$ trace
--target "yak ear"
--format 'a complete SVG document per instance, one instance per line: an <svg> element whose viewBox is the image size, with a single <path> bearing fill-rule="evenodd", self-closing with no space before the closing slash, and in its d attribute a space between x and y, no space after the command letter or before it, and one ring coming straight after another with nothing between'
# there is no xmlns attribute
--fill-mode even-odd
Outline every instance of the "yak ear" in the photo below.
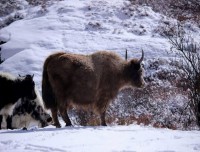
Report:
<svg viewBox="0 0 200 152"><path fill-rule="evenodd" d="M142 48L142 55L139 61L137 62L141 63L143 61L144 57L144 52Z"/></svg>
<svg viewBox="0 0 200 152"><path fill-rule="evenodd" d="M30 77L32 77L33 80L34 74Z"/></svg>
<svg viewBox="0 0 200 152"><path fill-rule="evenodd" d="M26 77L27 76L25 76L18 74L18 78L22 80L23 79Z"/></svg>

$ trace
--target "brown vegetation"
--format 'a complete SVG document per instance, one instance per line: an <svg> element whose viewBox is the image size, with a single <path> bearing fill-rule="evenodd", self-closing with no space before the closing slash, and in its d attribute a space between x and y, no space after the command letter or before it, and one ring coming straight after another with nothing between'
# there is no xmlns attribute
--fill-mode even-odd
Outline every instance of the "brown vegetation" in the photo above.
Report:
<svg viewBox="0 0 200 152"><path fill-rule="evenodd" d="M165 15L176 19L182 22L190 20L190 21L194 21L199 24L200 22L200 1L198 0L176 0L178 1L170 0L132 0L128 0L130 1L132 5L144 5L152 7L153 10L157 12L159 12Z"/></svg>

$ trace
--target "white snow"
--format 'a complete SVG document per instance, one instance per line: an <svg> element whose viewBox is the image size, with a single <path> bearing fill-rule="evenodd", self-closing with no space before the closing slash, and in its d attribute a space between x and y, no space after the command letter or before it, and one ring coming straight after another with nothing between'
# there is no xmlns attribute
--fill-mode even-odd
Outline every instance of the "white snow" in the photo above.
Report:
<svg viewBox="0 0 200 152"><path fill-rule="evenodd" d="M179 152L196 152L200 151L200 131L178 131L166 129L157 129L150 127L146 127L135 125L131 125L129 126L120 126L98 127L83 127L79 126L71 127L64 127L60 129L54 129L56 128L51 126L41 129L33 128L27 131L21 130L4 130L0 132L0 152L21 152L25 151L30 152L36 151L40 152L63 152L70 151L76 152L80 151L87 152L91 151L100 152L106 152L110 151L117 152Z"/></svg>
<svg viewBox="0 0 200 152"><path fill-rule="evenodd" d="M163 24L162 20L173 22L175 21L164 16L154 12L151 8L140 6L136 8L130 8L136 10L131 13L126 9L129 5L128 0L64 0L53 4L42 11L40 7L31 7L26 4L21 12L25 17L24 19L14 22L10 25L0 30L0 39L8 42L1 46L2 50L2 58L7 59L0 66L0 71L9 72L16 75L21 74L35 74L34 79L38 88L41 90L41 82L42 68L45 58L52 53L61 50L69 52L88 54L100 50L109 50L114 51L124 57L125 49L129 49L128 56L129 58L141 56L141 48L145 53L145 60L156 58L168 58L173 56L173 54L168 55L166 51L170 49L170 45L168 41L155 32L157 27ZM164 129L157 129L150 127L146 127L134 125L128 126L90 127L82 127L78 126L72 127L65 127L58 129L52 126L40 129L35 128L31 128L27 131L19 130L0 130L0 152L21 152L25 151L32 152L39 151L43 152L54 151L60 152L63 151L95 151L104 152L106 151L123 152L200 152L200 131L179 131ZM200 30L194 25L190 32L194 36L196 41L200 40Z"/></svg>

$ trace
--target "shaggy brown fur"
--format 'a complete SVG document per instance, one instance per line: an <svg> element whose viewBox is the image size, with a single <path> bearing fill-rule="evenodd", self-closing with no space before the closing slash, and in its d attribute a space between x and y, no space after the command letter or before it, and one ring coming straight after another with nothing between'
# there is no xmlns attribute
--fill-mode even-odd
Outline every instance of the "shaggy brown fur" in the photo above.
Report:
<svg viewBox="0 0 200 152"><path fill-rule="evenodd" d="M105 117L105 113L107 108L109 104L117 94L119 90L125 86L142 87L144 86L145 82L143 78L143 69L140 65L144 55L142 53L142 57L140 60L134 59L127 61L124 60L114 53L105 51L100 51L89 55L83 55L73 54L61 52L50 55L46 60L44 64L43 72L42 89L42 95L46 108L50 109L52 113L53 120L56 127L60 127L57 115L58 109L60 113L67 126L71 125L71 122L67 114L67 109L72 106L79 107L86 107L91 109L96 113L100 114L101 118L101 125L106 125Z"/></svg>

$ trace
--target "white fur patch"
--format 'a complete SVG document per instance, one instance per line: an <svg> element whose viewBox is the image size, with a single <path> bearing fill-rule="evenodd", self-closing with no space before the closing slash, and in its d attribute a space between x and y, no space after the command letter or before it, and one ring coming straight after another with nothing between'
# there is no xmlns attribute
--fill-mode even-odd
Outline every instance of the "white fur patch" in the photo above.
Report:
<svg viewBox="0 0 200 152"><path fill-rule="evenodd" d="M27 113L22 113L24 114L17 115L17 114L12 117L12 127L15 128L21 128L25 127L28 128L35 126L42 127L42 125L40 121L39 120L35 120L31 115ZM40 113L42 118L43 118L44 122L46 120L45 115L46 117L45 113L47 114L51 113L47 111L44 107L43 101L41 96L38 90L38 89L35 88L35 91L37 96L35 100L26 101L31 103L30 104L34 102L36 103L36 107L35 108L37 109L32 109L32 111L38 110L37 107L40 106L42 107L43 113ZM20 107L21 105L21 99L20 97L19 102L17 102L16 107Z"/></svg>
<svg viewBox="0 0 200 152"><path fill-rule="evenodd" d="M0 75L4 77L8 80L15 80L17 78L15 76L10 74L11 73L1 72L0 71Z"/></svg>
<svg viewBox="0 0 200 152"><path fill-rule="evenodd" d="M15 107L16 103L14 104L10 104L3 107L0 111L0 115L12 115L14 107Z"/></svg>
<svg viewBox="0 0 200 152"><path fill-rule="evenodd" d="M38 121L37 121L30 116L29 114L24 114L26 115L16 115L12 117L12 127L17 129L18 128L22 128L24 127L29 128L35 126L41 127L41 123Z"/></svg>
<svg viewBox="0 0 200 152"><path fill-rule="evenodd" d="M6 123L7 116L3 115L1 125L2 130L3 129L7 129L7 121Z"/></svg>
<svg viewBox="0 0 200 152"><path fill-rule="evenodd" d="M6 106L0 110L0 116L1 114L3 118L1 124L0 124L2 129L7 129L7 124L6 120L9 115L12 115L13 111L14 108L16 104L10 104Z"/></svg>

